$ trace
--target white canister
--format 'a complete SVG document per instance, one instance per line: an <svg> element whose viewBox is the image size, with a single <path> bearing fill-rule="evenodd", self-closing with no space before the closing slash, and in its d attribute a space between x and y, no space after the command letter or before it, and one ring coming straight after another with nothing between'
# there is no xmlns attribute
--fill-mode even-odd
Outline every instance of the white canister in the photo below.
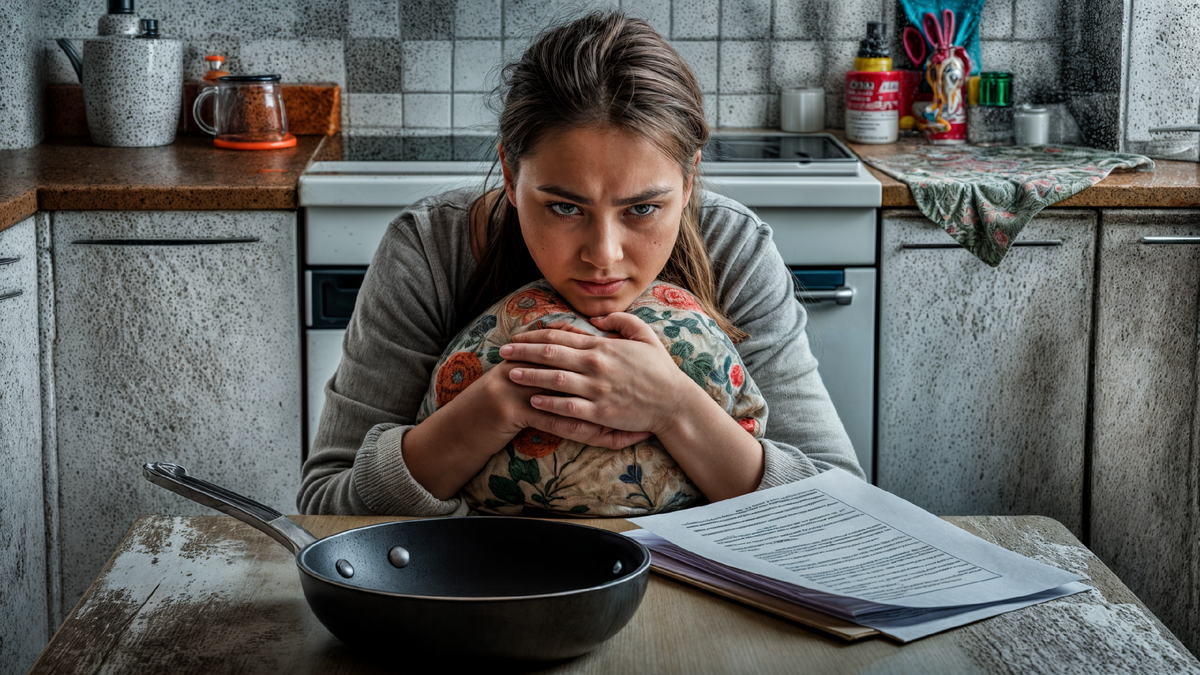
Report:
<svg viewBox="0 0 1200 675"><path fill-rule="evenodd" d="M1050 143L1050 122L1051 112L1046 109L1025 104L1016 108L1013 113L1013 121L1015 144L1019 146L1027 146L1046 145Z"/></svg>
<svg viewBox="0 0 1200 675"><path fill-rule="evenodd" d="M825 124L825 93L823 88L817 87L784 89L780 95L781 117L781 129L788 132L811 133L823 131Z"/></svg>

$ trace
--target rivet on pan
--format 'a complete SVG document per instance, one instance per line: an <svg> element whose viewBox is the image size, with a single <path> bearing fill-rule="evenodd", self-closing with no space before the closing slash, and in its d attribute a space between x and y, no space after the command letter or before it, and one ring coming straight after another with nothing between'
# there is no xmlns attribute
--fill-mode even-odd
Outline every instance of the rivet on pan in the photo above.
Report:
<svg viewBox="0 0 1200 675"><path fill-rule="evenodd" d="M611 572L615 575L619 575L623 569L623 565L621 561L617 561L614 565Z"/></svg>
<svg viewBox="0 0 1200 675"><path fill-rule="evenodd" d="M338 573L345 578L350 579L354 574L354 568L346 559L340 559L335 562L335 567Z"/></svg>
<svg viewBox="0 0 1200 675"><path fill-rule="evenodd" d="M402 547L396 546L391 549L388 553L388 560L394 567L401 568L406 567L410 561L410 555L408 551Z"/></svg>

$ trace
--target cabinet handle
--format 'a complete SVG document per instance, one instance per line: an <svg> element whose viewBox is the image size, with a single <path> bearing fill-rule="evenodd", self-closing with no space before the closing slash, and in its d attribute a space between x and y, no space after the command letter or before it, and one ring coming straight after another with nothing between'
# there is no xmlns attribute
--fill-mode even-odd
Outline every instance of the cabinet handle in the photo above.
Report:
<svg viewBox="0 0 1200 675"><path fill-rule="evenodd" d="M855 289L846 287L833 290L796 291L795 296L801 302L807 304L812 304L832 300L838 305L848 305L852 304Z"/></svg>
<svg viewBox="0 0 1200 675"><path fill-rule="evenodd" d="M962 249L961 245L957 243L902 243L901 249L919 250L938 249ZM1013 247L1055 247L1063 245L1063 241L1058 239L1051 240L1032 240L1018 241L1012 244Z"/></svg>
<svg viewBox="0 0 1200 675"><path fill-rule="evenodd" d="M4 294L0 294L0 301L6 300L20 296L23 294L23 290L17 290Z"/></svg>
<svg viewBox="0 0 1200 675"><path fill-rule="evenodd" d="M15 264L21 260L20 255L15 257L10 257L0 258L0 267Z"/></svg>
<svg viewBox="0 0 1200 675"><path fill-rule="evenodd" d="M72 241L71 244L86 245L129 246L180 246L217 245L247 243L255 243L261 240L257 237L243 237L241 238L204 238L172 239L168 238L158 239L125 239L121 238L99 239L84 239Z"/></svg>
<svg viewBox="0 0 1200 675"><path fill-rule="evenodd" d="M1139 240L1141 244L1154 245L1200 245L1200 237L1196 236L1142 236Z"/></svg>

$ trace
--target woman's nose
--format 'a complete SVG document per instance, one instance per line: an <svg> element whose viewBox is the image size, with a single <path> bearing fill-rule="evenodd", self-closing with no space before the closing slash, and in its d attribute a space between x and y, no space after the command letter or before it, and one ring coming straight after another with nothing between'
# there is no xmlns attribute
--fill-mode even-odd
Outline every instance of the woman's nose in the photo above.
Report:
<svg viewBox="0 0 1200 675"><path fill-rule="evenodd" d="M588 240L582 250L582 259L600 269L606 269L612 266L623 258L623 248L621 238L621 226L612 216L600 215L594 220Z"/></svg>

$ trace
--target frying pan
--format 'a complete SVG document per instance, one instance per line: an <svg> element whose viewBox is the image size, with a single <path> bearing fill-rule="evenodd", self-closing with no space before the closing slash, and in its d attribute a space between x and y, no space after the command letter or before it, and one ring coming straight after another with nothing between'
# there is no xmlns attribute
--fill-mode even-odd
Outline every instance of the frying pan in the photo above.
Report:
<svg viewBox="0 0 1200 675"><path fill-rule="evenodd" d="M306 600L319 621L340 640L355 647L397 649L474 658L500 658L525 661L567 659L592 650L620 630L639 607L648 582L650 554L644 545L615 533L576 524L511 517L472 517L399 521L356 528L320 539L274 509L187 473L183 467L167 463L147 463L143 475L153 483L250 524L293 551Z"/></svg>

